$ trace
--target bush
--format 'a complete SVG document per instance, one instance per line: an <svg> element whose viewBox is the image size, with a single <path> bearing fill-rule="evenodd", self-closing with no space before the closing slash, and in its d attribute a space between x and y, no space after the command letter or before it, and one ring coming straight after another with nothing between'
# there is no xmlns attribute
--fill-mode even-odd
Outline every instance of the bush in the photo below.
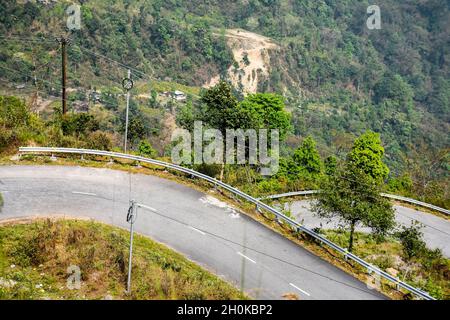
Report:
<svg viewBox="0 0 450 320"><path fill-rule="evenodd" d="M61 118L61 128L65 135L69 135L74 134L78 136L84 134L98 130L99 126L98 122L93 115L85 113L79 113L77 114L70 114L66 115Z"/></svg>
<svg viewBox="0 0 450 320"><path fill-rule="evenodd" d="M150 158L154 158L157 156L157 152L147 140L142 140L139 145L138 147L139 153L141 156Z"/></svg>
<svg viewBox="0 0 450 320"><path fill-rule="evenodd" d="M102 150L110 150L112 147L112 142L110 137L107 133L100 131L95 131L97 132L90 133L88 136L87 142L87 146L89 149Z"/></svg>
<svg viewBox="0 0 450 320"><path fill-rule="evenodd" d="M219 175L221 171L221 165L219 164L209 164L203 163L194 166L194 170L198 171L198 172L202 173L211 177L215 177Z"/></svg>
<svg viewBox="0 0 450 320"><path fill-rule="evenodd" d="M422 225L416 221L412 223L410 227L403 226L401 231L397 233L397 237L398 237L402 244L404 253L408 259L419 256L424 253L426 248L425 243L423 239L423 234L421 231Z"/></svg>
<svg viewBox="0 0 450 320"><path fill-rule="evenodd" d="M21 100L15 97L10 97L0 96L0 152L2 152L8 148L12 149L21 144L27 143L31 140L41 140L41 134L43 130L43 122L35 115L30 112L28 106Z"/></svg>
<svg viewBox="0 0 450 320"><path fill-rule="evenodd" d="M28 108L24 102L18 98L14 97L10 97L0 96L0 123L3 127L12 128L16 128L22 126L27 126L30 118L30 113Z"/></svg>

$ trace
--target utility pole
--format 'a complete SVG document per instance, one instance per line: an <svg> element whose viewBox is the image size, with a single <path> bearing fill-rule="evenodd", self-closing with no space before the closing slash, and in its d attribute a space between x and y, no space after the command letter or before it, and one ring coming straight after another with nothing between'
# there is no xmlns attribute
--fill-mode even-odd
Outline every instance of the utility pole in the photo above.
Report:
<svg viewBox="0 0 450 320"><path fill-rule="evenodd" d="M63 115L65 115L67 111L67 99L66 95L67 75L67 52L66 48L68 43L67 38L62 37L59 41L61 43L62 65L62 80L61 85L62 83L62 111Z"/></svg>

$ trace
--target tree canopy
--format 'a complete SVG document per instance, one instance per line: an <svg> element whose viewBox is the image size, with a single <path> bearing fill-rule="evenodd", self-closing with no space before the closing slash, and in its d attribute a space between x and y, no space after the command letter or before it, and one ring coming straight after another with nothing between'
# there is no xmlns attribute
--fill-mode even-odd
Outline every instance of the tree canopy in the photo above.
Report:
<svg viewBox="0 0 450 320"><path fill-rule="evenodd" d="M328 218L337 217L344 226L350 229L348 250L353 250L353 239L356 226L361 225L371 228L376 235L383 236L395 226L394 211L390 202L380 195L383 183L382 179L387 173L387 167L381 162L382 150L378 135L372 132L368 132L356 139L352 149L348 155L344 166L339 167L335 172L323 179L320 186L320 192L314 205L313 209L319 217Z"/></svg>

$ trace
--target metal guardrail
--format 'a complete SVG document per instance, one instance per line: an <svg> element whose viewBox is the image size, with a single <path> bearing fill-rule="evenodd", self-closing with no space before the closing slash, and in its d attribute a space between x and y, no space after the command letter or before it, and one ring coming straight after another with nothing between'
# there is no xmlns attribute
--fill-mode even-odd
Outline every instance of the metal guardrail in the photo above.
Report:
<svg viewBox="0 0 450 320"><path fill-rule="evenodd" d="M273 195L258 198L258 200L271 199L275 199L287 197L302 196L306 195L310 195L315 194L319 192L318 190L308 190L306 191L299 191L286 193Z"/></svg>
<svg viewBox="0 0 450 320"><path fill-rule="evenodd" d="M412 204L423 207L438 211L447 215L450 215L450 210L445 209L437 206L406 197L396 195L381 193L381 196L388 198L397 200ZM301 196L315 194L319 192L319 190L308 190L306 191L302 191L292 192L274 195L269 196L260 198L258 199L277 199L285 197Z"/></svg>
<svg viewBox="0 0 450 320"><path fill-rule="evenodd" d="M382 193L381 196L405 202L409 203L423 207L438 211L447 215L450 215L450 210L445 209L434 205L423 202L413 199L401 196L389 194Z"/></svg>
<svg viewBox="0 0 450 320"><path fill-rule="evenodd" d="M216 179L196 171L177 165L161 161L138 156L131 155L113 152L85 149L63 148L29 147L19 147L19 153L31 153L35 154L44 153L49 153L53 155L58 153L69 154L91 155L102 156L113 158L118 158L156 165L188 174L199 178L205 180L230 192L256 205L258 209L263 209L276 216L279 221L283 221L292 227L296 232L303 232L315 239L325 244L340 253L346 258L354 261L363 267L366 268L369 274L373 273L393 283L399 288L405 289L421 298L428 300L436 300L427 293L404 282L394 277L388 273L374 266L355 255L351 253L322 236L305 227L279 211L241 191L231 186Z"/></svg>

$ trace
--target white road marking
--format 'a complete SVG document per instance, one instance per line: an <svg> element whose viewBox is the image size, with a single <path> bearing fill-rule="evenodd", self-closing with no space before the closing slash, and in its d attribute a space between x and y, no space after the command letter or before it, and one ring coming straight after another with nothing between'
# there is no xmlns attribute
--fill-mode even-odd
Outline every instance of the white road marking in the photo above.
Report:
<svg viewBox="0 0 450 320"><path fill-rule="evenodd" d="M307 292L298 287L292 283L289 283L291 286L303 293L308 296L309 296L311 295Z"/></svg>
<svg viewBox="0 0 450 320"><path fill-rule="evenodd" d="M237 254L250 261L255 264L256 264L256 261L253 260L246 256L240 252L237 252Z"/></svg>
<svg viewBox="0 0 450 320"><path fill-rule="evenodd" d="M96 194L92 193L83 192L73 191L72 194L86 195L89 196L97 196Z"/></svg>
<svg viewBox="0 0 450 320"><path fill-rule="evenodd" d="M154 212L157 213L159 212L155 209L149 206L144 205L140 204L139 203L138 207L144 208Z"/></svg>
<svg viewBox="0 0 450 320"><path fill-rule="evenodd" d="M202 231L194 227L190 226L188 226L188 228L199 233L203 235L205 235L207 234Z"/></svg>

